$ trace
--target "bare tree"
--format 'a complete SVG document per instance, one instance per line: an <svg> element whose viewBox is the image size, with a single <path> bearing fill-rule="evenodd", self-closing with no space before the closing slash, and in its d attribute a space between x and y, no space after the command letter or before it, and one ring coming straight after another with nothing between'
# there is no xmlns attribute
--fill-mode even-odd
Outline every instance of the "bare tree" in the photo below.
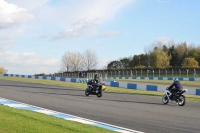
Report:
<svg viewBox="0 0 200 133"><path fill-rule="evenodd" d="M90 70L95 68L98 62L97 60L98 60L96 53L91 51L92 50L87 49L89 50L84 51L83 56L84 63L86 67L87 70Z"/></svg>
<svg viewBox="0 0 200 133"><path fill-rule="evenodd" d="M61 71L67 71L67 72L71 71L71 57L72 53L68 52L67 52L62 56L61 63Z"/></svg>
<svg viewBox="0 0 200 133"><path fill-rule="evenodd" d="M72 54L71 59L72 69L71 67L72 71L79 71L84 69L84 63L83 56L80 52L76 52Z"/></svg>
<svg viewBox="0 0 200 133"><path fill-rule="evenodd" d="M71 71L76 71L83 70L84 68L84 62L82 54L78 52L72 52L74 53L68 52L67 52L62 56L61 67L61 71L68 71L66 72Z"/></svg>

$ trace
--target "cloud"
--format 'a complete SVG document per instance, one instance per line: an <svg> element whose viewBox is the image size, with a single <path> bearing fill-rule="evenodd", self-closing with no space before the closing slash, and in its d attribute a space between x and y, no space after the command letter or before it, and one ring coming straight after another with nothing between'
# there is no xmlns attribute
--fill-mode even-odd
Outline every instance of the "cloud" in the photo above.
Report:
<svg viewBox="0 0 200 133"><path fill-rule="evenodd" d="M24 8L28 10L33 10L44 5L50 1L51 0L35 0L30 2L29 0L5 0L6 2L14 4L20 7Z"/></svg>
<svg viewBox="0 0 200 133"><path fill-rule="evenodd" d="M98 26L104 23L113 19L118 12L131 2L134 2L130 0L89 0L81 1L83 0L78 0L78 2L72 3L71 2L70 7L65 7L65 11L60 7L55 11L55 7L53 12L57 12L57 17L58 15L61 11L66 13L64 18L62 17L65 22L65 26L66 26L65 30L58 33L53 36L53 39L64 39L80 37L95 32Z"/></svg>
<svg viewBox="0 0 200 133"><path fill-rule="evenodd" d="M49 37L49 35L47 34L43 34L45 35L41 35L40 38L44 39Z"/></svg>
<svg viewBox="0 0 200 133"><path fill-rule="evenodd" d="M83 22L78 25L74 25L74 27L70 29L68 29L63 32L61 32L57 34L53 37L53 40L61 39L65 38L66 39L71 38L75 38L80 37L84 35L86 35L94 31L95 27L96 27L97 23L93 22Z"/></svg>
<svg viewBox="0 0 200 133"><path fill-rule="evenodd" d="M33 15L28 13L26 10L26 9L18 7L17 5L7 3L6 1L2 0L0 0L0 28L5 28L10 27L17 24L23 23L29 20L33 19Z"/></svg>
<svg viewBox="0 0 200 133"><path fill-rule="evenodd" d="M30 53L26 52L22 53L8 52L8 51L6 52L1 52L0 55L1 61L0 59L0 64L4 66L4 68L8 70L8 73L15 74L27 74L44 73L53 73L58 71L60 66L60 61L54 58L46 58L41 55L39 55L35 53Z"/></svg>
<svg viewBox="0 0 200 133"><path fill-rule="evenodd" d="M170 45L175 43L174 39L173 39L169 37L159 37L155 39L153 43L156 44L169 45L170 43Z"/></svg>
<svg viewBox="0 0 200 133"><path fill-rule="evenodd" d="M10 49L11 45L11 44L7 42L3 42L1 43L0 44L0 52L3 52L9 49Z"/></svg>
<svg viewBox="0 0 200 133"><path fill-rule="evenodd" d="M120 35L121 34L120 31L107 31L103 33L99 36L102 38L108 38L114 36Z"/></svg>

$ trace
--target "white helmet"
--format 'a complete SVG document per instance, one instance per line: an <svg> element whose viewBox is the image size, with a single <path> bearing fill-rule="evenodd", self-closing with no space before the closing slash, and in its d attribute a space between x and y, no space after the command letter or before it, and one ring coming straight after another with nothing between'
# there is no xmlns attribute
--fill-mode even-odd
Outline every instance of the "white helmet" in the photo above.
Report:
<svg viewBox="0 0 200 133"><path fill-rule="evenodd" d="M179 79L178 78L174 78L174 81L179 81Z"/></svg>

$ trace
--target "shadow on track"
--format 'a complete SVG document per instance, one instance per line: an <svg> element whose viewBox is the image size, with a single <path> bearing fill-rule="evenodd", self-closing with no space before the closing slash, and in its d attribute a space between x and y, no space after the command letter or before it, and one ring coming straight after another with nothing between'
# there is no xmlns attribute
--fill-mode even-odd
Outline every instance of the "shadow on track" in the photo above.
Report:
<svg viewBox="0 0 200 133"><path fill-rule="evenodd" d="M81 89L75 88L73 89L65 88L63 86L59 86L59 87L63 87L64 88L59 88L53 87L52 86L48 87L38 86L39 87L35 86L31 86L19 85L0 85L1 86L6 86L13 87L24 88L28 88L26 89L32 88L45 89L50 89L54 90L52 89L61 90L68 90L72 91L70 90L75 91L84 91Z"/></svg>
<svg viewBox="0 0 200 133"><path fill-rule="evenodd" d="M154 103L148 102L134 101L121 100L117 100L103 99L95 99L98 100L111 101L123 103L138 103L147 104L160 105L165 105L162 103Z"/></svg>
<svg viewBox="0 0 200 133"><path fill-rule="evenodd" d="M20 92L25 92L35 94L43 94L56 95L61 95L65 96L63 95L73 96L82 97L86 98L85 95L69 94L65 93L66 94L61 93L63 94L59 93L55 93L43 92L38 92L26 91L22 91Z"/></svg>

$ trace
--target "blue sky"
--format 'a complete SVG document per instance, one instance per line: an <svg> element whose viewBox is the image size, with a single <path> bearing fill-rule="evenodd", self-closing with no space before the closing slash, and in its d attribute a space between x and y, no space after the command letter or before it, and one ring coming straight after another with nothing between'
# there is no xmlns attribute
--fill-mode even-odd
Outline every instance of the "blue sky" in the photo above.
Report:
<svg viewBox="0 0 200 133"><path fill-rule="evenodd" d="M104 67L109 61L140 54L145 52L144 49L150 46L154 43L160 42L164 44L171 42L179 43L181 42L185 42L199 46L200 30L200 10L198 7L200 4L200 0L194 0L190 1L186 0L35 0L30 3L30 1L20 0L0 0L0 22L0 65L5 67L8 71L8 73L19 74L51 73L58 72L61 66L61 57L68 51L73 52L77 51L82 52L88 49L95 51L97 53L99 65L96 67L100 69Z"/></svg>

